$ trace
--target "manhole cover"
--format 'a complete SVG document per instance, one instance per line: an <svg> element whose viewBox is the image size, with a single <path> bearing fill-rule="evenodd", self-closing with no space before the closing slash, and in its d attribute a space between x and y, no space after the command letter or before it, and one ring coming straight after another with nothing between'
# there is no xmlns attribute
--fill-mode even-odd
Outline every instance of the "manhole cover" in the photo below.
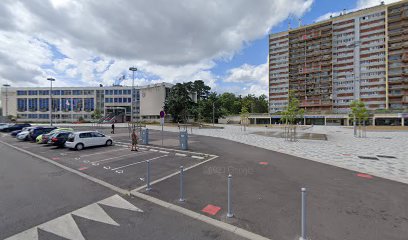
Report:
<svg viewBox="0 0 408 240"><path fill-rule="evenodd" d="M357 156L361 159L376 160L380 160L376 157L373 157L363 156Z"/></svg>
<svg viewBox="0 0 408 240"><path fill-rule="evenodd" d="M397 158L395 156L381 155L377 155L377 157L386 158Z"/></svg>

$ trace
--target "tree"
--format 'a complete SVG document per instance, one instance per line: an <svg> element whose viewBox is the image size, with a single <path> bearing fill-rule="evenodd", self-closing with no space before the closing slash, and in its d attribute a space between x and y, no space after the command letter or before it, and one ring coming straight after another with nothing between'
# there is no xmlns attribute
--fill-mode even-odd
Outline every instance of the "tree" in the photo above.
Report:
<svg viewBox="0 0 408 240"><path fill-rule="evenodd" d="M368 119L369 115L368 111L365 106L364 102L363 102L360 100L355 100L350 104L351 112L351 117L352 117L354 122L357 121L359 127L360 133L360 137L361 135L361 123L366 121ZM356 136L356 130L355 128L354 133Z"/></svg>
<svg viewBox="0 0 408 240"><path fill-rule="evenodd" d="M100 119L102 116L101 111L99 109L95 109L91 116L93 119Z"/></svg>
<svg viewBox="0 0 408 240"><path fill-rule="evenodd" d="M250 114L248 110L245 106L243 106L240 113L241 121L241 125L245 126L244 127L244 131L246 131L246 126L247 126L249 122L249 118Z"/></svg>
<svg viewBox="0 0 408 240"><path fill-rule="evenodd" d="M297 119L302 118L303 118L304 113L304 109L299 108L300 103L298 99L296 98L293 90L290 90L288 94L288 104L283 110L281 119L282 123L289 124L295 124Z"/></svg>
<svg viewBox="0 0 408 240"><path fill-rule="evenodd" d="M186 84L178 83L172 87L169 97L166 99L164 108L166 112L172 115L174 122L186 122L189 114L193 113L194 108L195 104L192 100L190 96L190 92L187 90L188 86Z"/></svg>
<svg viewBox="0 0 408 240"><path fill-rule="evenodd" d="M297 119L302 118L304 113L304 109L299 108L299 101L295 96L294 90L290 90L288 94L288 104L284 109L282 113L281 121L286 124L285 129L284 136L285 134L285 139L291 141L296 141L296 127L295 122L296 124Z"/></svg>

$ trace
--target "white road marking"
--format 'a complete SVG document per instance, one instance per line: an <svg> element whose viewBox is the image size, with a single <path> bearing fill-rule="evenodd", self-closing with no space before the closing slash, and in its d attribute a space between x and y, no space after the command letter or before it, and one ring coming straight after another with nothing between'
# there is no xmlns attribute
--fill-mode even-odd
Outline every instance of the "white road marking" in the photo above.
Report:
<svg viewBox="0 0 408 240"><path fill-rule="evenodd" d="M192 158L199 159L204 159L204 157L198 156L191 156Z"/></svg>
<svg viewBox="0 0 408 240"><path fill-rule="evenodd" d="M157 152L159 151L155 149L151 149L148 151Z"/></svg>
<svg viewBox="0 0 408 240"><path fill-rule="evenodd" d="M169 152L165 151L159 151L160 153L169 154Z"/></svg>
<svg viewBox="0 0 408 240"><path fill-rule="evenodd" d="M106 199L100 201L97 203L104 205L113 207L118 208L124 209L132 211L142 212L144 211L138 208L121 197L119 195L115 194L115 195Z"/></svg>
<svg viewBox="0 0 408 240"><path fill-rule="evenodd" d="M164 157L169 156L167 155L164 155L160 156L153 158L137 162L130 164L129 164L122 166L112 169L114 171L119 169L126 168L126 167L138 164L152 160L153 160Z"/></svg>
<svg viewBox="0 0 408 240"><path fill-rule="evenodd" d="M143 211L116 194L112 196L74 211L29 229L10 237L4 240L39 240L38 229L46 231L67 239L74 240L85 240L85 239L77 224L72 216L73 215L88 219L94 221L96 221L115 226L121 226L109 216L100 205L101 205L138 212L143 212Z"/></svg>
<svg viewBox="0 0 408 240"><path fill-rule="evenodd" d="M126 148L122 148L114 150L113 150L101 152L91 153L93 154L80 155L79 157L83 158L85 157L92 156L96 155L103 154L107 153L120 151L127 150Z"/></svg>
<svg viewBox="0 0 408 240"><path fill-rule="evenodd" d="M72 216L70 214L66 214L39 226L38 228L65 238L75 240L85 240L81 232Z"/></svg>
<svg viewBox="0 0 408 240"><path fill-rule="evenodd" d="M98 204L94 203L83 208L77 210L72 213L74 215L78 216L95 221L96 221L108 224L113 225L119 226L119 224L112 219Z"/></svg>
<svg viewBox="0 0 408 240"><path fill-rule="evenodd" d="M147 152L141 152L137 153L133 153L119 156L115 157L113 157L105 159L94 161L90 163L98 163L105 162L111 160L120 158L133 155L134 156L138 156L143 155L149 153Z"/></svg>
<svg viewBox="0 0 408 240"><path fill-rule="evenodd" d="M184 156L182 157L188 156L186 154L176 153L175 156Z"/></svg>

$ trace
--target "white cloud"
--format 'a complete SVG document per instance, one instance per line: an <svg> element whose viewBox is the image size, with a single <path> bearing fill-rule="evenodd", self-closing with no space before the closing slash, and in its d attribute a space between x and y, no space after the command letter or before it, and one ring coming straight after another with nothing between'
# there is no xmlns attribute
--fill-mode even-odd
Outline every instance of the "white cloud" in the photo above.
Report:
<svg viewBox="0 0 408 240"><path fill-rule="evenodd" d="M0 82L10 81L14 86L29 82L36 84L49 74L59 79L56 85L72 85L111 84L132 65L139 67L137 78L140 83L160 81L172 82L191 81L195 79L202 79L216 89L221 80L210 71L215 65L215 60L222 58L229 59L247 43L265 36L271 28L291 15L299 16L309 9L314 0L292 0L289 5L286 0L260 0L255 2L242 0L229 1L225 0L186 0L170 1L162 0L150 1L138 0L108 1L86 0L3 0L0 6ZM260 69L256 67L250 75L256 78ZM62 56L54 56L56 48Z"/></svg>
<svg viewBox="0 0 408 240"><path fill-rule="evenodd" d="M268 93L268 64L264 63L256 66L252 65L244 64L237 68L230 69L227 75L224 80L225 82L234 83L238 84L242 86L240 89L235 91L236 93L244 95L251 94L259 95Z"/></svg>

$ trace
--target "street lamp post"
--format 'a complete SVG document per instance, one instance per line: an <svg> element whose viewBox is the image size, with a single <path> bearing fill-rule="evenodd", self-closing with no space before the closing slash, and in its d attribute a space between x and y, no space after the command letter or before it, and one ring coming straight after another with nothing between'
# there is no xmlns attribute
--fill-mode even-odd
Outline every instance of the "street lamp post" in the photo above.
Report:
<svg viewBox="0 0 408 240"><path fill-rule="evenodd" d="M213 126L214 128L215 120L215 102L213 102Z"/></svg>
<svg viewBox="0 0 408 240"><path fill-rule="evenodd" d="M131 91L132 96L131 113L131 121L133 127L134 117L135 95L134 83L135 73L137 70L137 68L135 67L130 67L129 70L132 71L132 93Z"/></svg>
<svg viewBox="0 0 408 240"><path fill-rule="evenodd" d="M4 86L6 90L5 94L6 98L5 97L6 102L5 107L5 113L6 115L4 116L8 117L8 87L10 87L10 85L8 84L3 84L3 88Z"/></svg>
<svg viewBox="0 0 408 240"><path fill-rule="evenodd" d="M49 119L51 127L53 125L52 118L52 82L56 80L53 78L47 78L48 81L50 81L50 99L49 104L50 102L49 106L50 114Z"/></svg>

